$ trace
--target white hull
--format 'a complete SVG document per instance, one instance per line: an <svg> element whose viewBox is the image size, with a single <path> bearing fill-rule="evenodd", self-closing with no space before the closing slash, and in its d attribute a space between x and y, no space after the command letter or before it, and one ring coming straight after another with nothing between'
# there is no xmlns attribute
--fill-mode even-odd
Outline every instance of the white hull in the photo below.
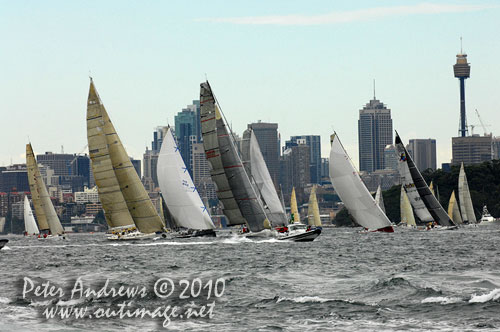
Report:
<svg viewBox="0 0 500 332"><path fill-rule="evenodd" d="M114 241L118 240L120 241L133 240L139 240L148 238L152 238L155 234L156 233L142 233L138 231L134 231L127 233L123 232L121 233L107 234L107 239L110 240Z"/></svg>

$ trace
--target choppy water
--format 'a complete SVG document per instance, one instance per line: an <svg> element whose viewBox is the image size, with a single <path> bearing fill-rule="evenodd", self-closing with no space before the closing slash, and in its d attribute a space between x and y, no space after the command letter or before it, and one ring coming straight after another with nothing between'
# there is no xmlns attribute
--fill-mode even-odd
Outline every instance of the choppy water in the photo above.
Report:
<svg viewBox="0 0 500 332"><path fill-rule="evenodd" d="M68 241L43 241L11 236L7 247L0 252L0 331L163 331L163 318L44 319L41 312L46 308L86 308L95 314L97 309L117 309L127 298L91 296L91 298L69 298L71 290L80 276L83 284L97 290L109 279L108 288L146 287L146 297L133 296L129 308L146 308L151 310L167 305L178 306L179 312L186 313L189 307L197 308L215 301L212 318L172 318L168 330L183 331L468 331L500 330L500 224L442 232L396 231L394 234L360 234L355 229L325 229L322 235L312 243L289 243L272 239L242 239L227 235L213 239L140 241L135 243L112 243L105 240L103 234L71 235ZM195 297L180 300L183 279L191 281L200 278L204 287L210 279L214 282L224 277L225 287L222 294L221 279L217 298L212 288L211 297L207 301L208 287ZM31 291L23 299L23 278L28 277L34 284L49 281L63 287L65 294L61 299L54 297L33 297ZM158 298L153 286L159 278L170 278L177 288L167 299Z"/></svg>

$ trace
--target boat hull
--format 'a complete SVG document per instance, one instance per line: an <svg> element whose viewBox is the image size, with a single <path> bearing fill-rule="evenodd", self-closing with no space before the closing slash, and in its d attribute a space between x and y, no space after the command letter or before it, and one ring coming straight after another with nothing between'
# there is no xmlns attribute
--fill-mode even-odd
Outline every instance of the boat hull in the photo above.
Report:
<svg viewBox="0 0 500 332"><path fill-rule="evenodd" d="M310 242L315 240L321 233L321 229L317 228L319 229L314 229L306 232L292 235L277 238L279 239L277 240L285 240L297 242Z"/></svg>
<svg viewBox="0 0 500 332"><path fill-rule="evenodd" d="M150 233L132 232L133 233L119 234L109 234L107 235L107 239L113 241L121 241L140 240L150 238L154 235L154 233Z"/></svg>
<svg viewBox="0 0 500 332"><path fill-rule="evenodd" d="M211 229L207 229L203 230L195 230L191 232L187 233L180 233L176 235L174 235L174 238L183 238L202 237L216 237L216 233L215 230Z"/></svg>
<svg viewBox="0 0 500 332"><path fill-rule="evenodd" d="M0 249L1 249L7 244L9 240L7 239L0 239Z"/></svg>

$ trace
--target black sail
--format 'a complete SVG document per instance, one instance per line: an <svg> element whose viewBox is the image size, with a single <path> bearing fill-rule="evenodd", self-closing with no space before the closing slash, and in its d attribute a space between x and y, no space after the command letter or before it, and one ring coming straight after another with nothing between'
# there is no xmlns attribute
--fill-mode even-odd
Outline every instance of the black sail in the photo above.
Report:
<svg viewBox="0 0 500 332"><path fill-rule="evenodd" d="M441 205L434 195L432 193L424 179L414 163L411 157L408 153L401 140L399 136L396 131L395 144L400 154L399 158L405 158L413 181L420 196L426 207L431 215L438 224L444 226L451 226L455 225Z"/></svg>

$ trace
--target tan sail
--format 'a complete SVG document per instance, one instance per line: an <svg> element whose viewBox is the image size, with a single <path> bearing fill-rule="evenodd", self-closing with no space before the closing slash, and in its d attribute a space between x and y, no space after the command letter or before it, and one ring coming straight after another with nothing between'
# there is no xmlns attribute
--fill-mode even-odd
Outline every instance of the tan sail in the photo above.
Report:
<svg viewBox="0 0 500 332"><path fill-rule="evenodd" d="M104 134L103 105L96 91L92 81L91 81L87 107L87 134L89 153L91 161L92 172L98 189L99 198L104 212L105 218L110 228L123 227L135 227L135 225L124 198L114 171L107 144L106 138Z"/></svg>
<svg viewBox="0 0 500 332"><path fill-rule="evenodd" d="M296 197L295 189L293 186L292 190L291 199L291 206L290 204L291 212L292 222L297 223L301 222L300 221L300 215L298 211L298 207Z"/></svg>
<svg viewBox="0 0 500 332"><path fill-rule="evenodd" d="M462 224L463 222L460 212L458 204L453 190L449 201L448 210L448 214L455 224Z"/></svg>
<svg viewBox="0 0 500 332"><path fill-rule="evenodd" d="M100 110L102 114L103 128L107 143L110 157L115 175L131 216L138 229L143 233L151 233L164 230L164 225L141 182L128 156L104 107L101 102ZM93 83L91 80L89 95L89 101L100 102Z"/></svg>
<svg viewBox="0 0 500 332"><path fill-rule="evenodd" d="M404 189L404 186L401 186L400 205L400 209L401 209L400 213L401 217L401 223L405 223L408 226L416 226L415 218L413 212L411 204L407 195Z"/></svg>
<svg viewBox="0 0 500 332"><path fill-rule="evenodd" d="M46 187L41 177L40 173L32 148L31 144L26 144L26 154L28 174L28 178L36 215L39 220L40 229L49 229L52 234L63 234L64 232L63 228L56 213Z"/></svg>
<svg viewBox="0 0 500 332"><path fill-rule="evenodd" d="M433 182L432 180L429 186L429 188L432 194L436 197L436 194L434 190Z"/></svg>
<svg viewBox="0 0 500 332"><path fill-rule="evenodd" d="M470 193L467 179L464 167L464 163L462 162L460 171L459 175L458 192L460 207L461 214L464 222L471 223L476 223L477 221L475 215Z"/></svg>
<svg viewBox="0 0 500 332"><path fill-rule="evenodd" d="M322 226L317 199L316 192L316 187L317 186L313 185L310 196L308 206L308 224L312 226Z"/></svg>

